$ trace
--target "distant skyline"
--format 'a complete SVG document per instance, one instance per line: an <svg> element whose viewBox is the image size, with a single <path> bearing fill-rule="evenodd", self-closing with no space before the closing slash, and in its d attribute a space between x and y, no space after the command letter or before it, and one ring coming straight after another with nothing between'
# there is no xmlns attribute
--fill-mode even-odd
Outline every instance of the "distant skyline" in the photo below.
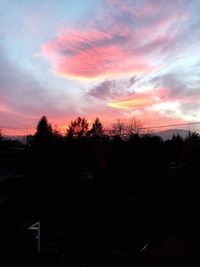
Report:
<svg viewBox="0 0 200 267"><path fill-rule="evenodd" d="M119 118L129 118L133 117L145 121L149 127L153 126L196 122L200 122L200 0L123 0L57 0L1 0L0 11L0 127L6 135L20 135L33 133L37 123L42 115L46 115L53 126L56 125L63 131L69 122L79 116L84 116L91 121L98 116L104 124L108 125Z"/></svg>

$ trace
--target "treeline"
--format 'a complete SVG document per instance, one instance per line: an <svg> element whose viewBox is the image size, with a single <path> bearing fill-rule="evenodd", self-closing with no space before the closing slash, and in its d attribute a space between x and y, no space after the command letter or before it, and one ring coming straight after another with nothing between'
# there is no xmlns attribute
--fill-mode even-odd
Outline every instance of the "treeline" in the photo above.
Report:
<svg viewBox="0 0 200 267"><path fill-rule="evenodd" d="M20 140L13 140L10 138L4 136L3 133L2 129L0 129L0 151L6 151L17 150L21 150L25 148L25 144L21 143Z"/></svg>
<svg viewBox="0 0 200 267"><path fill-rule="evenodd" d="M106 138L109 139L115 137L122 139L126 139L131 137L136 134L140 134L144 132L143 124L140 120L134 119L125 120L119 119L113 124L109 130L105 130L103 125L99 118L96 118L89 129L89 124L86 118L82 117L78 117L67 126L66 134L62 135L56 127L54 130L44 115L40 120L37 126L36 133L33 138L35 143L45 144L52 143L56 141L66 140L70 141L71 140L77 140L89 138L102 139Z"/></svg>
<svg viewBox="0 0 200 267"><path fill-rule="evenodd" d="M184 233L185 237L195 238L199 244L198 228L199 228L198 212L200 200L199 187L200 159L200 137L198 133L188 132L188 136L184 140L180 135L175 135L169 140L164 141L158 136L144 132L144 124L136 119L128 120L119 120L111 127L110 131L105 131L100 119L96 118L89 129L88 121L84 118L78 117L69 124L65 134L61 134L57 129L53 128L44 115L38 123L34 136L29 136L27 145L20 160L26 184L27 198L34 196L34 206L40 214L43 230L43 244L51 231L57 231L71 235L75 227L75 249L81 258L91 259L102 258L108 251L132 249L133 243L139 240L152 240L165 234ZM32 214L34 209L26 209ZM1 137L0 143L6 141Z"/></svg>
<svg viewBox="0 0 200 267"><path fill-rule="evenodd" d="M107 176L113 176L116 182L118 177L124 181L127 180L133 181L130 177L131 172L139 174L147 171L148 176L153 175L153 176L166 174L169 170L181 168L192 164L196 164L200 159L200 137L198 133L194 132L188 132L187 138L183 139L180 135L175 135L169 140L164 141L158 136L144 132L144 124L140 121L135 119L127 120L119 120L113 124L110 130L106 132L99 118L96 118L90 129L89 124L85 118L78 117L67 126L66 134L62 135L57 129L53 129L45 116L43 116L38 123L35 135L30 137L28 145L28 149L38 155L39 157L45 153L42 162L45 160L51 163L49 168L62 169L68 166L68 170L73 167L80 177L82 172L91 172L96 177L102 176L101 181ZM130 169L134 166L133 171Z"/></svg>
<svg viewBox="0 0 200 267"><path fill-rule="evenodd" d="M141 153L144 158L149 154L149 159L154 158L159 151L161 157L165 157L165 161L169 164L183 164L183 162L188 162L199 156L199 149L200 137L198 133L188 131L188 134L184 140L180 135L174 135L170 140L163 141L161 137L157 136L152 133L147 131L143 122L134 118L127 120L118 119L115 123L112 124L109 130L105 130L103 125L99 118L96 118L90 127L86 118L82 117L78 117L67 126L66 133L61 134L57 128L53 128L45 115L38 122L35 135L27 136L27 148L35 150L47 150L47 151L56 149L58 154L58 150L69 149L74 150L80 148L79 154L83 151L81 147L84 147L84 154L82 161L87 158L87 163L94 159L88 159L89 154L94 153L98 154L98 158L102 153L104 154L103 158L110 157L112 150L119 150L121 155L123 155L122 162L126 155L131 153L130 158L137 157L138 159ZM26 148L19 141L8 139L3 137L2 131L0 131L0 150L10 150L14 148ZM93 148L97 145L102 148L97 151ZM113 158L116 158L117 154L114 152ZM101 161L106 161L106 158Z"/></svg>
<svg viewBox="0 0 200 267"><path fill-rule="evenodd" d="M169 233L183 234L192 238L199 238L197 232L199 225L197 210L199 209L200 196L198 183L200 170L200 134L188 132L188 136L184 139L175 134L170 140L164 141L158 136L143 132L144 126L139 122L118 120L112 127L110 132L106 133L100 120L96 119L90 129L86 118L77 118L69 124L65 136L61 134L52 128L47 119L43 117L38 124L35 136L29 147L29 163L26 164L28 173L32 176L33 184L40 185L41 195L45 196L44 213L47 218L47 226L51 222L55 227L65 231L76 228L76 237L77 251L81 251L81 257L91 259L91 255L96 258L102 258L107 252L117 248L126 249L138 245L133 243L144 238L148 240L153 240ZM74 217L77 224L74 225Z"/></svg>

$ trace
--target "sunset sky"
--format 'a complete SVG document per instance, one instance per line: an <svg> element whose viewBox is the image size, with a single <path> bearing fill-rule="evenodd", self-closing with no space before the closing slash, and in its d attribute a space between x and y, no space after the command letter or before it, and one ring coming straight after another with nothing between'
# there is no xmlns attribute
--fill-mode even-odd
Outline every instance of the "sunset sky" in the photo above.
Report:
<svg viewBox="0 0 200 267"><path fill-rule="evenodd" d="M134 117L144 121L151 126L200 121L200 0L194 0L65 0L0 0L0 126L5 134L13 135L33 133L38 121L42 115L46 115L53 126L57 125L62 131L69 121L83 115L91 121L98 116L106 126L113 122L118 118L129 118Z"/></svg>

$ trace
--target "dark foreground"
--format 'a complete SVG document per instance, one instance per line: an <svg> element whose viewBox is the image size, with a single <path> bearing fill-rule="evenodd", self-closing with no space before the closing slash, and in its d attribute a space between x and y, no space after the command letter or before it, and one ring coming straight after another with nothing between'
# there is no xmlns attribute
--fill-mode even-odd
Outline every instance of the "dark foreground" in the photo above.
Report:
<svg viewBox="0 0 200 267"><path fill-rule="evenodd" d="M1 259L23 263L35 266L40 263L58 266L70 266L74 265L85 266L124 266L128 265L137 266L200 266L199 253L200 249L199 238L199 183L200 159L199 140L193 145L184 147L184 153L180 144L173 149L169 144L165 145L159 140L151 140L154 144L129 144L117 142L109 143L75 144L65 147L55 147L51 149L28 148L22 151L1 152L0 185L0 227ZM40 248L36 237L36 231L30 230L30 226L40 221Z"/></svg>

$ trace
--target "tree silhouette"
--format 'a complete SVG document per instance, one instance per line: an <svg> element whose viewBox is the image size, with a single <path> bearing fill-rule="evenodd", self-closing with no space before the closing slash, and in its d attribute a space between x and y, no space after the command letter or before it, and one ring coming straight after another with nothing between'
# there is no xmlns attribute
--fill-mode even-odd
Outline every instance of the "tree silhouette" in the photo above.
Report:
<svg viewBox="0 0 200 267"><path fill-rule="evenodd" d="M100 137L104 135L104 131L103 126L99 118L96 118L93 124L91 129L90 130L88 134L90 135L88 136L99 137Z"/></svg>
<svg viewBox="0 0 200 267"><path fill-rule="evenodd" d="M193 164L199 160L200 158L200 135L196 132L190 132L189 130L188 134L185 139L185 143L184 147L183 154L184 159Z"/></svg>
<svg viewBox="0 0 200 267"><path fill-rule="evenodd" d="M37 126L37 130L35 135L35 139L36 143L40 144L41 145L45 145L51 143L53 136L53 132L52 127L50 123L49 124L46 116L43 116L40 120Z"/></svg>
<svg viewBox="0 0 200 267"><path fill-rule="evenodd" d="M71 121L70 125L68 127L67 133L66 137L70 138L74 138L78 139L84 136L86 136L87 132L88 132L88 128L89 124L85 118L77 117L79 118L77 118L73 121Z"/></svg>
<svg viewBox="0 0 200 267"><path fill-rule="evenodd" d="M125 120L121 119L117 119L117 121L116 122L112 124L111 133L112 134L115 136L119 136L122 137L125 133L126 128L125 124Z"/></svg>
<svg viewBox="0 0 200 267"><path fill-rule="evenodd" d="M200 140L200 136L197 132L193 132L189 131L188 134L185 139L186 142L198 142Z"/></svg>
<svg viewBox="0 0 200 267"><path fill-rule="evenodd" d="M134 118L130 118L132 119L127 120L126 124L125 122L126 126L126 130L128 135L131 136L137 134L141 134L142 130L144 126L144 123L141 121Z"/></svg>
<svg viewBox="0 0 200 267"><path fill-rule="evenodd" d="M182 144L183 142L183 138L179 135L181 134L176 134L174 133L171 139L171 140L173 143L177 143L180 144L178 143Z"/></svg>
<svg viewBox="0 0 200 267"><path fill-rule="evenodd" d="M121 137L125 136L129 136L130 137L133 135L137 134L141 134L144 126L143 127L144 123L143 122L134 118L132 118L127 120L125 119L116 119L118 120L114 123L112 125L111 133L115 135L117 135Z"/></svg>
<svg viewBox="0 0 200 267"><path fill-rule="evenodd" d="M53 131L52 129L53 134L53 138L56 144L57 143L62 143L63 139L62 135L59 130L57 126L58 125L55 125Z"/></svg>
<svg viewBox="0 0 200 267"><path fill-rule="evenodd" d="M0 141L3 139L2 134L2 129L0 129Z"/></svg>

